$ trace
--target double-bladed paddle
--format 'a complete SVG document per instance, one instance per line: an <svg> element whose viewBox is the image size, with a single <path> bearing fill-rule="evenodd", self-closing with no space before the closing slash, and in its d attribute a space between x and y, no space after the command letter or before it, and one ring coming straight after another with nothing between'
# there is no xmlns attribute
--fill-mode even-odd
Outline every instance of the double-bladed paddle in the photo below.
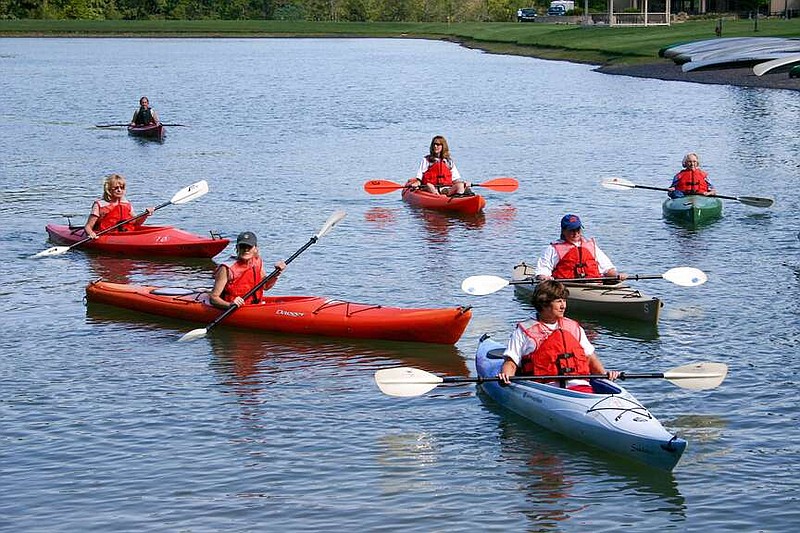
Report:
<svg viewBox="0 0 800 533"><path fill-rule="evenodd" d="M602 187L613 190L629 190L635 188L670 192L668 188L639 185L625 179L617 177L613 177L602 180ZM773 205L774 201L770 198L747 196L741 196L737 197L714 194L707 196L737 201L746 205L763 208L767 208Z"/></svg>
<svg viewBox="0 0 800 533"><path fill-rule="evenodd" d="M119 127L123 127L131 125L130 123L113 123L109 124L96 124L95 127L100 128ZM187 127L183 124L173 123L161 123L162 126L177 127Z"/></svg>
<svg viewBox="0 0 800 533"><path fill-rule="evenodd" d="M318 233L309 239L309 241L283 262L288 265L291 262L309 247L314 244L322 237L328 233L334 226L346 216L345 212L341 210L336 210L326 221ZM182 336L179 340L179 342L191 341L205 337L209 330L217 325L239 308L236 304L232 304L213 321L204 328L195 329ZM242 297L245 300L253 296L260 288L280 274L280 269L275 268L272 273L266 276L256 285Z"/></svg>
<svg viewBox="0 0 800 533"><path fill-rule="evenodd" d="M178 191L170 200L155 207L154 211L158 210L169 205L177 205L187 203L200 197L206 194L209 190L208 184L205 180L201 180ZM69 246L55 246L47 249L32 256L37 257L55 256L63 254L74 248L93 240L91 237L87 237ZM98 236L107 233L147 215L146 211L131 218L122 221L109 228L95 233Z"/></svg>
<svg viewBox="0 0 800 533"><path fill-rule="evenodd" d="M534 279L514 280L509 281L497 276L487 275L477 275L464 279L461 286L463 292L468 294L481 296L491 294L509 285L535 284L540 281ZM638 280L663 279L684 287L692 287L704 284L707 280L707 275L699 269L691 267L674 267L659 275L628 275L627 280ZM611 281L621 281L619 276L606 276L608 277L557 279L561 282L588 282Z"/></svg>
<svg viewBox="0 0 800 533"><path fill-rule="evenodd" d="M508 177L499 177L480 183L473 183L469 187L482 187L501 192L513 192L517 190L519 185L518 181L514 178ZM364 190L368 193L374 195L386 194L398 190L406 188L408 186L387 180L371 180L364 183Z"/></svg>
<svg viewBox="0 0 800 533"><path fill-rule="evenodd" d="M417 368L407 367L399 367L378 370L374 377L379 388L386 395L401 397L412 397L424 394L442 384L455 384L497 382L501 380L497 377L441 377ZM727 367L724 363L708 362L698 362L677 367L665 372L649 373L636 373L620 372L618 380L635 379L664 379L682 388L693 390L706 390L718 387L727 376ZM565 375L545 376L522 375L509 377L510 381L550 380L565 379ZM587 375L569 375L570 379L596 379L607 378L606 374L591 374Z"/></svg>

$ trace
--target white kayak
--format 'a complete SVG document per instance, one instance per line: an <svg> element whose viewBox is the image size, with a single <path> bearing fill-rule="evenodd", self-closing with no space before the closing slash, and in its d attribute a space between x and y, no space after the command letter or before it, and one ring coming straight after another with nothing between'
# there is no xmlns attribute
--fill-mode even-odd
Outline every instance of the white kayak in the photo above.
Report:
<svg viewBox="0 0 800 533"><path fill-rule="evenodd" d="M590 314L595 317L611 316L657 324L660 312L663 304L658 298L648 296L636 289L622 283L608 285L593 283L573 283L567 282L563 284L569 289L567 315L571 312ZM534 267L523 262L513 268L512 277L513 281L534 280ZM515 284L515 294L525 299L530 299L537 285L533 282L529 284Z"/></svg>
<svg viewBox="0 0 800 533"><path fill-rule="evenodd" d="M676 466L687 446L687 442L668 432L655 417L624 388L606 379L592 379L591 383L596 393L577 392L533 381L515 381L504 387L496 381L483 382L478 386L497 403L545 428L578 441L629 459L660 469L670 471ZM479 377L487 378L496 376L504 360L502 356L505 347L484 335L480 339L476 355L476 369Z"/></svg>

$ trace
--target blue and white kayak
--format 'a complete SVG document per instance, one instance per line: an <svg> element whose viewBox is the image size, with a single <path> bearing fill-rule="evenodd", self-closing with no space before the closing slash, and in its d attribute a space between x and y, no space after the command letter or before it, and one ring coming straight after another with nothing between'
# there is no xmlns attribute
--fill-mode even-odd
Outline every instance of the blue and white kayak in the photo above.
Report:
<svg viewBox="0 0 800 533"><path fill-rule="evenodd" d="M579 392L533 381L515 381L503 387L496 381L483 382L478 386L497 403L545 428L584 443L652 467L669 471L675 467L687 446L687 442L668 432L654 416L626 390L617 384L605 379L592 379L591 383L596 393ZM493 377L497 375L504 360L502 356L505 346L484 335L480 339L476 355L476 370L479 377Z"/></svg>

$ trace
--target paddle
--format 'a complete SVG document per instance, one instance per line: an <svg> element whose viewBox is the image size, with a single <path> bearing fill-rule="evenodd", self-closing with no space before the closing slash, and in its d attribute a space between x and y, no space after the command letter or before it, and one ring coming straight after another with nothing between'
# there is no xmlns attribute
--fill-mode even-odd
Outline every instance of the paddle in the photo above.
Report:
<svg viewBox="0 0 800 533"><path fill-rule="evenodd" d="M318 233L292 255L284 261L287 265L291 262L309 247L330 231L334 226L346 216L345 212L341 210L336 210L327 220ZM213 321L204 328L195 329L182 336L178 341L182 342L194 340L205 337L209 330L217 325L239 308L236 304L232 304ZM272 273L266 276L256 285L242 297L245 300L253 296L260 288L280 274L280 269L275 268Z"/></svg>
<svg viewBox="0 0 800 533"><path fill-rule="evenodd" d="M501 192L513 192L517 190L519 185L515 178L507 177L499 177L480 183L473 183L470 187L482 187ZM369 180L364 185L364 190L368 193L374 195L386 194L398 190L406 188L406 186L398 183L387 180Z"/></svg>
<svg viewBox="0 0 800 533"><path fill-rule="evenodd" d="M608 189L615 190L627 190L635 188L670 192L668 188L639 185L622 178L617 177L613 177L602 180L602 186ZM747 196L742 196L738 197L719 195L716 194L707 196L738 201L746 205L757 207L766 208L773 205L774 201L770 198Z"/></svg>
<svg viewBox="0 0 800 533"><path fill-rule="evenodd" d="M422 395L442 384L486 383L500 381L499 377L441 377L417 368L407 367L380 369L375 374L375 381L382 392L390 396L411 397ZM727 376L727 367L724 363L706 362L699 362L677 367L662 373L633 373L621 372L618 379L664 379L679 387L691 390L706 390L718 387ZM550 380L563 379L566 376L539 376L526 375L509 377L510 381ZM570 379L595 379L608 378L604 374L571 375Z"/></svg>
<svg viewBox="0 0 800 533"><path fill-rule="evenodd" d="M187 203L204 195L209 191L208 185L206 181L202 180L186 187L180 190L168 201L155 207L154 211L173 204L177 205ZM72 249L93 240L91 237L87 237L69 246L58 246L52 247L36 254L31 257L36 257L55 256L63 254ZM146 215L146 211L131 218L122 221L107 229L97 232L96 235L100 236Z"/></svg>
<svg viewBox="0 0 800 533"><path fill-rule="evenodd" d="M99 128L120 127L129 126L131 123L112 123L110 124L96 124L95 127ZM165 126L174 127L188 127L184 124L172 123L163 123L160 125Z"/></svg>
<svg viewBox="0 0 800 533"><path fill-rule="evenodd" d="M539 281L534 279L514 280L509 281L500 277L489 275L477 275L464 279L461 286L463 292L479 296L491 294L509 285L535 284ZM687 287L692 287L704 284L707 280L707 275L701 270L691 267L675 267L659 275L628 275L627 280L636 280L663 279L680 286ZM611 281L621 281L619 275L594 278L579 278L557 279L561 282L588 282Z"/></svg>

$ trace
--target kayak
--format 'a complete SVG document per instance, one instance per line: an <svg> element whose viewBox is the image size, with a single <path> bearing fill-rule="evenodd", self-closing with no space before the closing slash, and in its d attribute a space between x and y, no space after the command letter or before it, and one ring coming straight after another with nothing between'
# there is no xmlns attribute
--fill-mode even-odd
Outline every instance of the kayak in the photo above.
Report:
<svg viewBox="0 0 800 533"><path fill-rule="evenodd" d="M500 405L524 417L545 428L596 448L660 469L670 471L676 466L687 446L686 441L668 432L661 424L632 394L616 383L603 379L591 379L594 393L579 392L533 381L516 381L504 387L496 381L483 382L479 386L487 395ZM479 342L476 357L476 370L479 377L489 378L497 375L504 360L502 356L505 346L484 335Z"/></svg>
<svg viewBox="0 0 800 533"><path fill-rule="evenodd" d="M472 315L470 307L434 308L402 308L356 303L314 296L265 296L260 304L246 304L227 317L220 325L292 334L450 344L455 344L463 333ZM86 289L87 302L110 305L151 314L209 324L224 311L209 304L209 291L178 288L163 288L96 281L89 284Z"/></svg>
<svg viewBox="0 0 800 533"><path fill-rule="evenodd" d="M455 196L437 195L426 191L416 190L408 188L404 188L402 192L402 199L413 206L422 208L466 214L475 214L481 212L487 203L482 195Z"/></svg>
<svg viewBox="0 0 800 533"><path fill-rule="evenodd" d="M132 126L130 124L127 129L129 135L139 137L157 139L161 139L164 135L164 126L160 123L155 124L139 125Z"/></svg>
<svg viewBox="0 0 800 533"><path fill-rule="evenodd" d="M608 316L657 324L663 303L657 298L646 295L637 289L623 283L605 284L564 282L569 291L569 295L567 299L567 312L590 314L595 318L600 318ZM512 279L516 281L523 280L533 280L535 268L523 262L513 268ZM526 300L531 298L536 287L535 283L514 285L516 295Z"/></svg>
<svg viewBox="0 0 800 533"><path fill-rule="evenodd" d="M716 197L700 195L688 195L680 198L669 198L663 202L662 208L664 217L677 221L696 225L715 220L721 217L723 208L722 200Z"/></svg>
<svg viewBox="0 0 800 533"><path fill-rule="evenodd" d="M144 225L134 230L122 232L113 231L100 235L98 239L87 242L79 248L128 256L136 255L190 257L214 257L229 245L229 239L217 237L204 237L168 226L152 226ZM72 245L88 237L82 227L71 227L66 225L48 224L46 228L50 241L58 245Z"/></svg>

